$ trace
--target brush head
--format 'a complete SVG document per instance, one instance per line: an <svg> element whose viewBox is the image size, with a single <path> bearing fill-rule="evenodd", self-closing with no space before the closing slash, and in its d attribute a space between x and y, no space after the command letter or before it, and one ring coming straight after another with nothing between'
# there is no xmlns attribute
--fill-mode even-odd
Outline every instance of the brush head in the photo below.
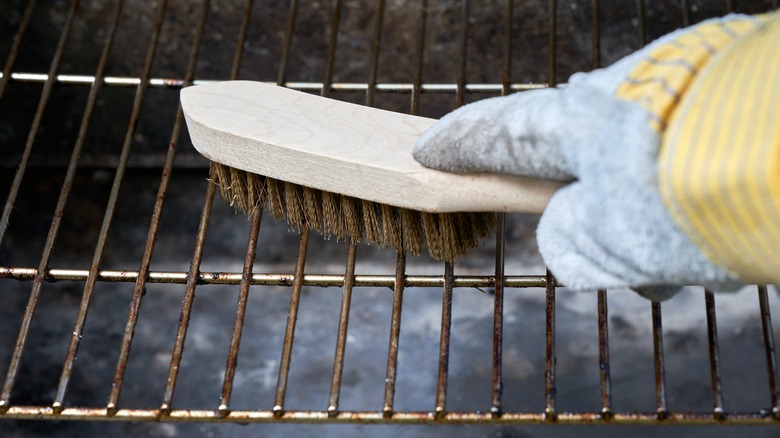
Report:
<svg viewBox="0 0 780 438"><path fill-rule="evenodd" d="M239 170L222 164L212 162L211 178L219 188L222 197L239 211L249 214L256 208L268 210L275 219L286 221L293 229L312 229L324 236L356 242L363 241L383 247L393 247L396 251L419 255L426 246L432 258L452 262L478 245L481 239L494 235L498 222L496 213L472 212L448 213L431 213L377 203L348 196L314 189Z"/></svg>
<svg viewBox="0 0 780 438"><path fill-rule="evenodd" d="M293 228L314 230L326 236L367 242L418 255L426 245L432 258L453 261L477 245L480 239L492 235L497 222L497 212L513 211L540 213L560 183L515 176L488 174L454 174L424 167L412 158L412 150L416 141L436 120L376 109L325 98L272 85L247 81L228 81L184 88L181 93L182 107L192 142L196 149L213 162L212 180L219 185L223 197L239 210L250 212L256 208L268 209L275 218L286 220Z"/></svg>

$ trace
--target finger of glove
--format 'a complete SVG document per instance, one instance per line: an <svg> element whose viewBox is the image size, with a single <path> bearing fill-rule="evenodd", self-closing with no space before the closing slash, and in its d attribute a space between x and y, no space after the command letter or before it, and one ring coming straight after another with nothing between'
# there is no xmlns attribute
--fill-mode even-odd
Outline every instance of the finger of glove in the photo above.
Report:
<svg viewBox="0 0 780 438"><path fill-rule="evenodd" d="M555 276L565 285L574 289L589 289L622 287L643 288L657 297L669 297L669 290L648 287L702 284L714 288L733 287L734 279L707 260L689 238L675 227L663 206L655 187L607 178L603 181L579 181L562 188L554 195L541 218L537 231L537 239L541 255Z"/></svg>
<svg viewBox="0 0 780 438"><path fill-rule="evenodd" d="M563 181L575 179L574 168L561 148L561 125L566 123L564 102L559 89L540 89L520 93L509 96L482 100L465 106L445 116L419 138L413 150L414 158L427 167L458 173L486 172L528 176Z"/></svg>

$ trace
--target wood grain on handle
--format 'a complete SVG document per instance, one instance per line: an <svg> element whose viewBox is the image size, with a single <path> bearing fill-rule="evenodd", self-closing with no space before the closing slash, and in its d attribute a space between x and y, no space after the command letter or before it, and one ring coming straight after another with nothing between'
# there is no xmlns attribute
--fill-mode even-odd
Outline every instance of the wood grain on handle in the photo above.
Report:
<svg viewBox="0 0 780 438"><path fill-rule="evenodd" d="M189 87L181 90L181 100L192 143L198 151L210 160L249 172L313 188L400 207L430 212L491 211L541 212L559 183L520 177L488 174L453 174L426 168L413 159L411 152L416 139L437 120L347 103L259 82L245 81L230 81Z"/></svg>

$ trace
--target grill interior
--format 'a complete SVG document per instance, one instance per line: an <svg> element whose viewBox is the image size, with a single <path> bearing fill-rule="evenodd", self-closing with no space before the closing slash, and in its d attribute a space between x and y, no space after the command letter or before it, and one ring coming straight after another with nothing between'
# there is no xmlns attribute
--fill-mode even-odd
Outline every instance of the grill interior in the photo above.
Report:
<svg viewBox="0 0 780 438"><path fill-rule="evenodd" d="M260 212L246 219L216 197L207 162L192 149L178 104L178 89L202 82L238 78L264 81L362 104L437 118L470 101L560 83L571 73L608 64L670 30L731 11L754 13L777 8L777 1L456 1L339 0L320 2L114 0L41 2L31 0L0 3L0 57L4 63L0 86L0 192L8 193L0 224L0 377L0 420L119 420L139 422L315 423L482 424L487 432L534 424L768 425L780 418L771 308L779 305L774 287L753 286L725 296L693 287L664 304L650 303L624 290L574 293L556 285L536 251L533 234L537 216L505 214L498 235L454 265L292 232ZM0 433L23 433L28 422L3 421ZM177 433L158 424L148 433Z"/></svg>

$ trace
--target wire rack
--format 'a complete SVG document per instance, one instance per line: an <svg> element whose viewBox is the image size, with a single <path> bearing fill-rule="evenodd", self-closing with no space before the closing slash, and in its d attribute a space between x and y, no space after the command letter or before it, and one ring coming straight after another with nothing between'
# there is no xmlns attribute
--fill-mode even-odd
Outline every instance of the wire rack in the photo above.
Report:
<svg viewBox="0 0 780 438"><path fill-rule="evenodd" d="M455 275L455 266L446 262L440 275L408 275L407 255L397 254L394 268L374 275L356 275L358 244L349 244L344 274L314 274L305 272L310 235L304 230L298 238L294 268L282 274L254 272L263 212L251 214L243 268L239 273L201 270L205 243L211 220L215 190L213 182L206 185L189 271L151 270L166 201L171 200L171 173L189 169L205 177L207 166L201 161L176 155L188 145L180 107L176 111L168 140L163 153L131 154L131 147L138 139L136 131L149 90L160 89L175 94L180 88L208 81L240 78L245 49L270 50L275 78L264 72L260 80L336 98L350 98L374 106L377 94L405 96L402 110L420 114L422 95L446 96L448 109L482 97L556 85L561 74L559 6L555 0L546 3L505 0L489 6L495 10L493 52L498 53L490 67L497 81L470 80L469 45L477 26L472 16L473 1L461 0L448 38L458 44L448 71L439 76L425 77L424 63L433 55L425 51L432 1L414 1L404 5L414 19L406 24L413 43L404 54L412 68L404 81L379 81L381 48L391 45L384 33L385 0L370 3L372 21L365 28L367 78L363 81L337 81L344 1L336 0L327 7L330 25L322 32L324 53L316 72L303 68L292 77L291 68L296 52L296 36L304 29L299 22L302 8L314 7L310 3L292 0L285 7L286 20L277 21L278 47L249 41L253 17L267 5L251 0L229 13L239 18L235 27L221 29L226 38L217 48L203 35L215 6L208 0L192 3L197 19L188 24L192 40L177 43L191 47L184 75L154 75L165 22L177 18L168 0L147 4L148 31L134 34L143 60L139 75L109 74L111 61L121 56L113 50L123 23L124 9L138 5L130 1L104 2L108 29L100 35L100 55L93 72L78 64L76 73L65 72L71 34L83 8L77 0L70 1L55 46L40 50L50 54L48 71L25 71L16 64L26 38L35 32L35 17L52 7L32 0L12 7L17 17L0 80L0 101L9 99L9 89L26 86L28 98L38 99L27 136L18 154L3 155L9 191L0 221L0 247L13 229L18 197L33 167L64 171L49 228L38 233L45 236L37 266L19 265L19 254L5 255L0 264L0 280L20 280L31 287L0 393L0 419L97 420L209 422L420 423L711 424L772 424L780 418L776 358L767 287L756 287L766 364L766 408L752 412L730 412L724 407L714 293L705 291L706 324L711 382L711 409L699 412L673 411L668 407L662 305L651 302L655 409L648 412L622 412L614 409L610 364L607 290L597 291L599 408L591 412L561 412L557 407L556 360L556 282L548 271L527 275L506 271L506 216L502 220L495 241L495 269L488 275ZM196 291L211 285L237 285L239 294L218 403L194 409L179 409L174 402ZM447 408L453 291L464 287L494 290L490 400L481 410L453 411ZM289 410L285 404L302 289L309 287L336 287L342 290L329 395L321 410ZM236 409L231 406L241 340L252 286L282 286L289 296L283 341L271 409ZM344 410L339 407L353 292L372 287L392 289L382 408L378 410ZM43 405L18 405L12 397L29 344L30 330L44 286L55 282L83 284L77 313L51 402ZM147 285L171 284L184 293L160 404L139 408L124 407L120 398ZM96 286L110 282L134 285L107 402L96 406L70 406L68 392ZM508 410L503 403L504 347L504 295L536 288L544 291L544 405L533 411ZM437 287L442 295L435 392L431 408L423 411L398 410L395 403L403 298L408 289ZM572 3L588 16L590 41L580 48L577 69L598 68L602 62L602 31L611 25L601 20L610 11L622 10L633 22L621 35L634 49L646 43L656 20L682 26L703 19L706 11L723 13L744 7L753 12L777 7L776 2L710 2L703 11L687 1L669 2L666 10L648 9L645 2L591 2ZM109 169L112 182L91 261L87 267L63 268L50 264L76 175L80 168ZM163 165L137 269L113 270L103 268L112 220L121 202L120 189L127 171L155 167L162 157ZM37 153L42 124L53 89L65 87L89 88L76 138L68 147L69 158L62 163ZM118 156L82 154L102 93L113 88L134 89L131 109ZM514 34L523 23L516 10L527 3L538 3L545 11L546 69L534 63L535 78L514 82L513 67L519 55ZM229 73L213 78L195 79L199 62L218 57L229 60ZM321 82L308 80L321 74Z"/></svg>

